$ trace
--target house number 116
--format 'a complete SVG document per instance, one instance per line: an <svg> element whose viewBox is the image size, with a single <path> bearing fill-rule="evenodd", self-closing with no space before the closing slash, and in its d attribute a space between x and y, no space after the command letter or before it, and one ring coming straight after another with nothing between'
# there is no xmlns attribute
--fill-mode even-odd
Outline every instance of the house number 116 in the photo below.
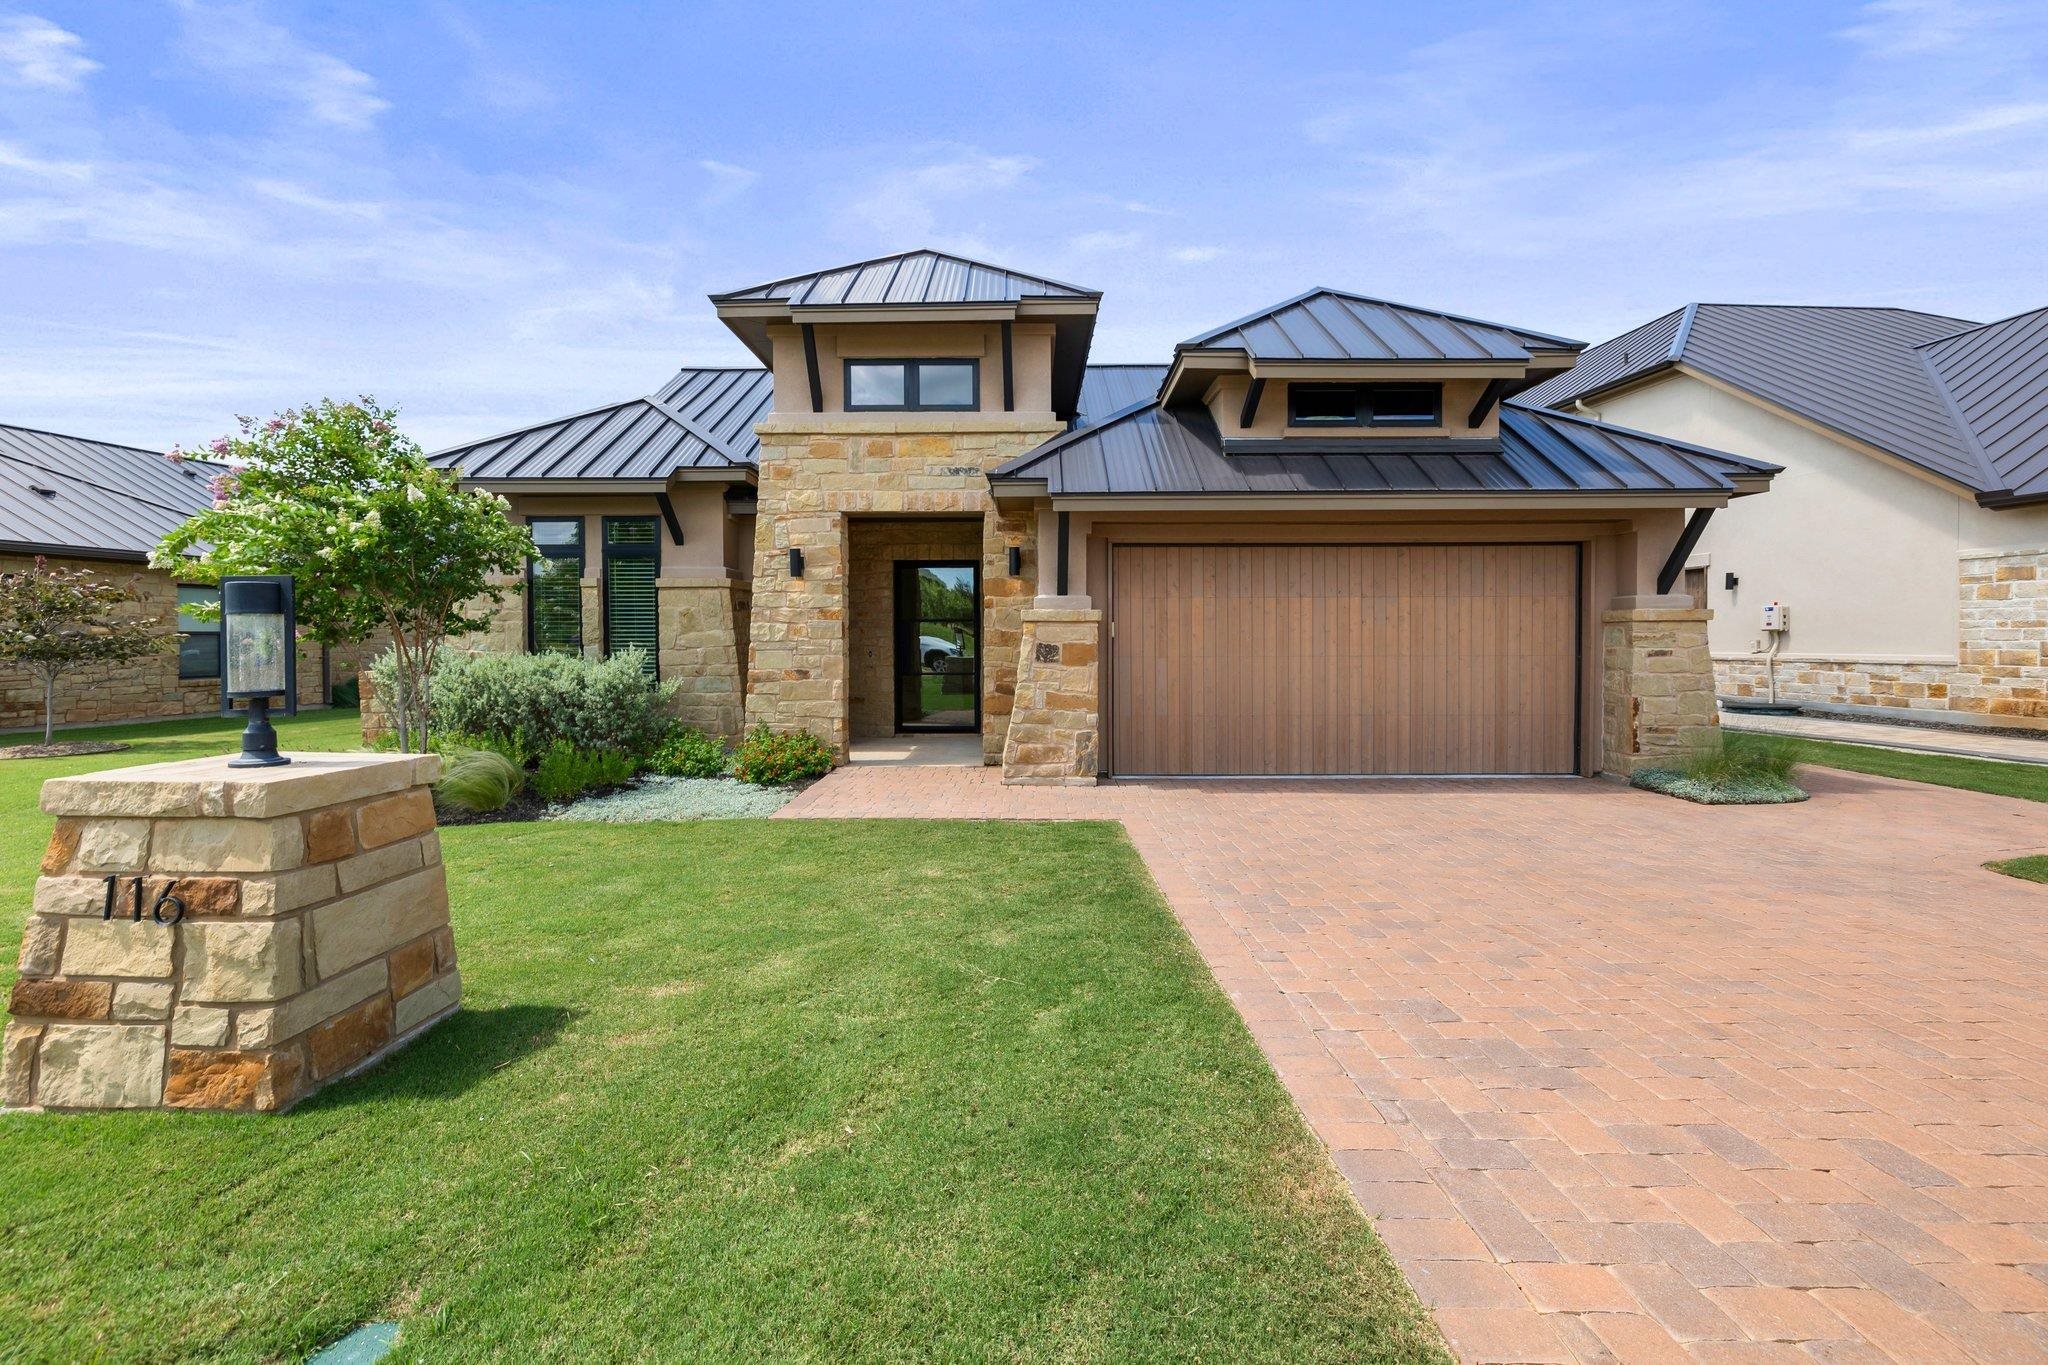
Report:
<svg viewBox="0 0 2048 1365"><path fill-rule="evenodd" d="M185 903L170 891L171 883L167 882L150 908L150 918L159 925L174 925L183 919L186 909ZM141 922L144 915L144 890L142 877L134 877L132 881L131 892L132 912L130 917L133 922ZM101 919L108 920L114 918L118 877L109 874L105 879L105 895Z"/></svg>

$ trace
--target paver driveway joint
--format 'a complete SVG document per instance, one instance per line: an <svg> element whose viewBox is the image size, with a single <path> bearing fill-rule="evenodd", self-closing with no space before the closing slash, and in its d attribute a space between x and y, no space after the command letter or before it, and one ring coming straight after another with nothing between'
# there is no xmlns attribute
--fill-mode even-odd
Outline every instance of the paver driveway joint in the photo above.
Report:
<svg viewBox="0 0 2048 1365"><path fill-rule="evenodd" d="M987 768L863 768L836 771L782 810L780 818L905 817L1120 820L1183 926L1459 1355L1470 1361L1759 1358L2048 1359L2048 889L1983 871L1987 858L2048 848L2039 806L1976 793L1823 770L1804 775L1816 799L1796 807L1704 808L1605 782L1118 783L1092 788L1007 788Z"/></svg>

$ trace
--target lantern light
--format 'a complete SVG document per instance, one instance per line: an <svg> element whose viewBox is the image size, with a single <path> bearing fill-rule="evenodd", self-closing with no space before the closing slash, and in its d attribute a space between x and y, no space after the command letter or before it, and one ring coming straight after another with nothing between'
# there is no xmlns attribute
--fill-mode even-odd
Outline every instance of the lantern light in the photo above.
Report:
<svg viewBox="0 0 2048 1365"><path fill-rule="evenodd" d="M221 582L222 658L221 685L222 715L233 715L235 701L246 701L248 718L240 755L228 762L233 767L280 766L291 761L278 753L276 733L268 718L272 701L281 698L284 715L296 715L296 631L293 580L288 576L225 577Z"/></svg>

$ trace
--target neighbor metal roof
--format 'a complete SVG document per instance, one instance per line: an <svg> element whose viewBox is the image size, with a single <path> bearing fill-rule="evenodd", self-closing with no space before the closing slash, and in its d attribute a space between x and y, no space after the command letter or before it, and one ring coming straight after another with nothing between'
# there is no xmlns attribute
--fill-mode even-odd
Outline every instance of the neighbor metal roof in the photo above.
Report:
<svg viewBox="0 0 2048 1365"><path fill-rule="evenodd" d="M210 480L223 467L194 459L174 466L161 452L15 426L0 426L0 550L76 554L94 558L144 559L166 533L212 504Z"/></svg>
<svg viewBox="0 0 2048 1365"><path fill-rule="evenodd" d="M1919 346L1925 363L1952 403L1951 409L1987 470L1986 502L2027 501L2048 498L2048 308L2041 308Z"/></svg>
<svg viewBox="0 0 2048 1365"><path fill-rule="evenodd" d="M2032 364L2038 386L2042 352L2023 324L2001 339L1966 344L1955 334L1982 330L1969 320L1897 308L1696 304L1652 321L1586 352L1576 369L1516 396L1515 405L1562 407L1678 364L1985 494L2007 487L1978 449L1921 348L1949 338L1948 356L1958 371L1973 374L1975 400L1994 406L1993 389L2023 405L2024 374L1985 379L1980 366L1993 357L2020 370Z"/></svg>
<svg viewBox="0 0 2048 1365"><path fill-rule="evenodd" d="M1320 287L1184 342L1179 349L1240 349L1259 360L1360 361L1459 361L1528 360L1530 351L1580 350L1585 343L1539 332Z"/></svg>
<svg viewBox="0 0 2048 1365"><path fill-rule="evenodd" d="M1169 409L1149 403L1092 427L1057 438L997 470L992 479L1043 481L1050 496L1527 493L1627 494L1632 493L1732 494L1738 479L1774 475L1778 466L1563 414L1504 408L1499 441L1389 440L1357 439L1339 449L1334 441L1304 443L1304 453L1239 453L1228 450L1206 408Z"/></svg>
<svg viewBox="0 0 2048 1365"><path fill-rule="evenodd" d="M1075 423L1076 429L1093 424L1136 403L1147 402L1156 397L1169 367L1161 365L1131 364L1088 365L1084 371Z"/></svg>
<svg viewBox="0 0 2048 1365"><path fill-rule="evenodd" d="M436 452L430 459L439 466L457 468L470 480L549 479L662 480L679 471L753 465L758 444L751 428L769 410L773 383L766 370L746 368L684 368L653 394L616 403Z"/></svg>
<svg viewBox="0 0 2048 1365"><path fill-rule="evenodd" d="M1097 291L932 250L920 249L799 275L712 296L713 303L784 302L798 306L925 305L1014 302L1035 297L1099 299Z"/></svg>

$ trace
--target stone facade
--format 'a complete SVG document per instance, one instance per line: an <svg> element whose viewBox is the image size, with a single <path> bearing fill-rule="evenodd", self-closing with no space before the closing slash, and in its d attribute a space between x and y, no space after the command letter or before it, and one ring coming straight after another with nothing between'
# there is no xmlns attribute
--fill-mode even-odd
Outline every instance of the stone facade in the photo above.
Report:
<svg viewBox="0 0 2048 1365"><path fill-rule="evenodd" d="M1622 775L1667 762L1715 743L1719 732L1707 638L1708 610L1670 607L1627 607L1607 610L1602 617L1603 681L1602 771Z"/></svg>
<svg viewBox="0 0 2048 1365"><path fill-rule="evenodd" d="M749 586L737 580L721 577L697 579L658 579L657 592L659 669L661 678L678 686L671 708L678 718L710 735L732 742L738 740L744 718L744 688L741 666Z"/></svg>
<svg viewBox="0 0 2048 1365"><path fill-rule="evenodd" d="M123 722L218 713L219 679L180 679L176 649L177 580L140 564L51 556L50 566L85 570L131 591L137 602L125 611L131 617L161 621L165 643L162 652L121 665L84 668L60 678L56 691L56 718L59 726ZM43 718L43 688L26 670L0 667L0 730L40 728ZM302 639L298 667L300 705L324 703L320 646ZM332 650L333 677L338 682L353 674L360 649ZM0 575L32 569L35 557L0 553Z"/></svg>
<svg viewBox="0 0 2048 1365"><path fill-rule="evenodd" d="M1777 696L1784 701L1944 713L1947 718L1973 718L1999 725L2048 730L2048 551L1964 556L1959 573L1959 633L1956 664L1855 659L1781 659L1776 666ZM1768 696L1770 664L1760 655L1725 655L1715 658L1716 679L1723 694L1739 697Z"/></svg>
<svg viewBox="0 0 2048 1365"><path fill-rule="evenodd" d="M1093 609L1032 607L1022 613L1017 687L1002 760L1004 782L1041 785L1093 785L1099 772L1101 611Z"/></svg>
<svg viewBox="0 0 2048 1365"><path fill-rule="evenodd" d="M904 560L981 560L983 527L974 521L929 519L925 520L855 520L849 523L849 666L851 739L890 737L896 730L894 626L895 614L895 563Z"/></svg>
<svg viewBox="0 0 2048 1365"><path fill-rule="evenodd" d="M236 769L217 757L55 779L44 786L43 809L58 817L35 890L0 1060L0 1105L51 1109L176 1108L278 1111L408 1041L458 1007L460 987L429 785L440 769L433 756L299 755L288 768Z"/></svg>
<svg viewBox="0 0 2048 1365"><path fill-rule="evenodd" d="M771 417L762 423L755 570L746 706L747 723L781 730L810 729L844 759L852 734L849 634L849 518L971 515L982 520L982 706L985 761L1000 763L1016 685L1022 611L1035 592L1036 516L1028 507L998 508L984 477L989 470L1060 433L1060 426L998 415L862 414ZM1012 577L1007 562L1011 546L1022 548L1022 571ZM790 576L789 550L802 551L804 575Z"/></svg>

